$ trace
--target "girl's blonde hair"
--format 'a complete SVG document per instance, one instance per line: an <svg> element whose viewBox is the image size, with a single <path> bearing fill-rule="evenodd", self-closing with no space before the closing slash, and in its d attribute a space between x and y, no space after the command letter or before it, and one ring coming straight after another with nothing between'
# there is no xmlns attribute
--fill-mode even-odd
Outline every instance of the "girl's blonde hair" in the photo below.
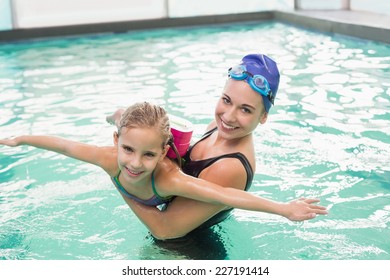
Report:
<svg viewBox="0 0 390 280"><path fill-rule="evenodd" d="M160 132L161 135L162 145L163 150L167 144L171 146L180 162L181 162L180 157L176 148L173 142L173 137L170 130L170 124L168 115L165 109L159 106L146 102L136 103L128 107L122 115L119 125L118 130L118 137L120 134L122 128L156 128L156 130Z"/></svg>

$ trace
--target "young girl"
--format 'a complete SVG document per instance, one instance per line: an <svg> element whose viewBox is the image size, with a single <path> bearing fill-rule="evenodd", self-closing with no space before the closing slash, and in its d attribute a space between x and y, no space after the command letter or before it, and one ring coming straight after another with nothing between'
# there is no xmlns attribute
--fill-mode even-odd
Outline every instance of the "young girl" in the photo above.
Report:
<svg viewBox="0 0 390 280"><path fill-rule="evenodd" d="M292 220L299 220L301 214L306 213L309 209L301 209L302 213L291 207L287 207L284 212L279 210L279 204L233 188L223 188L215 184L184 174L174 162L165 157L169 147L170 129L168 116L163 108L145 102L132 105L124 112L119 124L118 132L114 132L114 146L102 147L80 143L52 136L34 136L26 135L4 140L0 140L0 144L11 146L28 145L52 151L80 160L99 166L109 174L114 184L120 192L126 202L133 200L148 206L156 206L161 205L171 200L173 196L181 196L209 203L224 205L248 210L261 211L280 214ZM311 205L309 210L313 215L325 213L325 208L315 205Z"/></svg>

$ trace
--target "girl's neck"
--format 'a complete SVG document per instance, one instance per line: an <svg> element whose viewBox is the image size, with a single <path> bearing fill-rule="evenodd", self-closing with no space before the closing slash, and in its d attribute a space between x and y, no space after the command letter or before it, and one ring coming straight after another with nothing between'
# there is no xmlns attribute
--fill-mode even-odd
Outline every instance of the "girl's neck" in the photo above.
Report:
<svg viewBox="0 0 390 280"><path fill-rule="evenodd" d="M125 190L131 194L136 196L142 199L149 199L153 194L152 184L152 180L153 172L148 176L147 176L141 180L134 183L127 181L123 176L123 170L119 175L118 179L121 184Z"/></svg>

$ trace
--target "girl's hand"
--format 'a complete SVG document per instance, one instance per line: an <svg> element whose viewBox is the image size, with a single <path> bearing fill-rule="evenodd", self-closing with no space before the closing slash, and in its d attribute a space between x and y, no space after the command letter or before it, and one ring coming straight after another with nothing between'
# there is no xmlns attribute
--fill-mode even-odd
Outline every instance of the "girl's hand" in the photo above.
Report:
<svg viewBox="0 0 390 280"><path fill-rule="evenodd" d="M324 215L328 214L326 207L314 204L312 203L316 203L320 201L319 199L301 198L300 199L292 201L288 203L287 204L287 213L285 217L292 221L302 221L315 218L318 215Z"/></svg>
<svg viewBox="0 0 390 280"><path fill-rule="evenodd" d="M4 145L12 147L18 146L19 144L17 140L17 138L9 138L7 139L0 139L0 145Z"/></svg>

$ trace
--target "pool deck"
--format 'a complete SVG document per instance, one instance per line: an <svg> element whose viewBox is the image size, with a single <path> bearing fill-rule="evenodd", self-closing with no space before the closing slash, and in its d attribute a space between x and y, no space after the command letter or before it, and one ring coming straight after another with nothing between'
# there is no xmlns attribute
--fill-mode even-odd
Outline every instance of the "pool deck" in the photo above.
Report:
<svg viewBox="0 0 390 280"><path fill-rule="evenodd" d="M378 14L367 12L344 10L309 10L279 11L271 11L241 14L218 15L197 17L177 18L167 18L147 20L91 24L25 29L20 29L5 31L0 31L0 42L14 41L39 38L58 37L97 33L127 32L133 30L140 30L160 28L168 28L201 25L226 24L230 23L250 21L267 21L274 20L322 32L341 34L390 44L390 15Z"/></svg>
<svg viewBox="0 0 390 280"><path fill-rule="evenodd" d="M390 44L390 15L380 14L367 12L344 10L298 10L293 12L275 11L275 19L280 21L298 25L324 32L340 34L376 41L382 42Z"/></svg>

